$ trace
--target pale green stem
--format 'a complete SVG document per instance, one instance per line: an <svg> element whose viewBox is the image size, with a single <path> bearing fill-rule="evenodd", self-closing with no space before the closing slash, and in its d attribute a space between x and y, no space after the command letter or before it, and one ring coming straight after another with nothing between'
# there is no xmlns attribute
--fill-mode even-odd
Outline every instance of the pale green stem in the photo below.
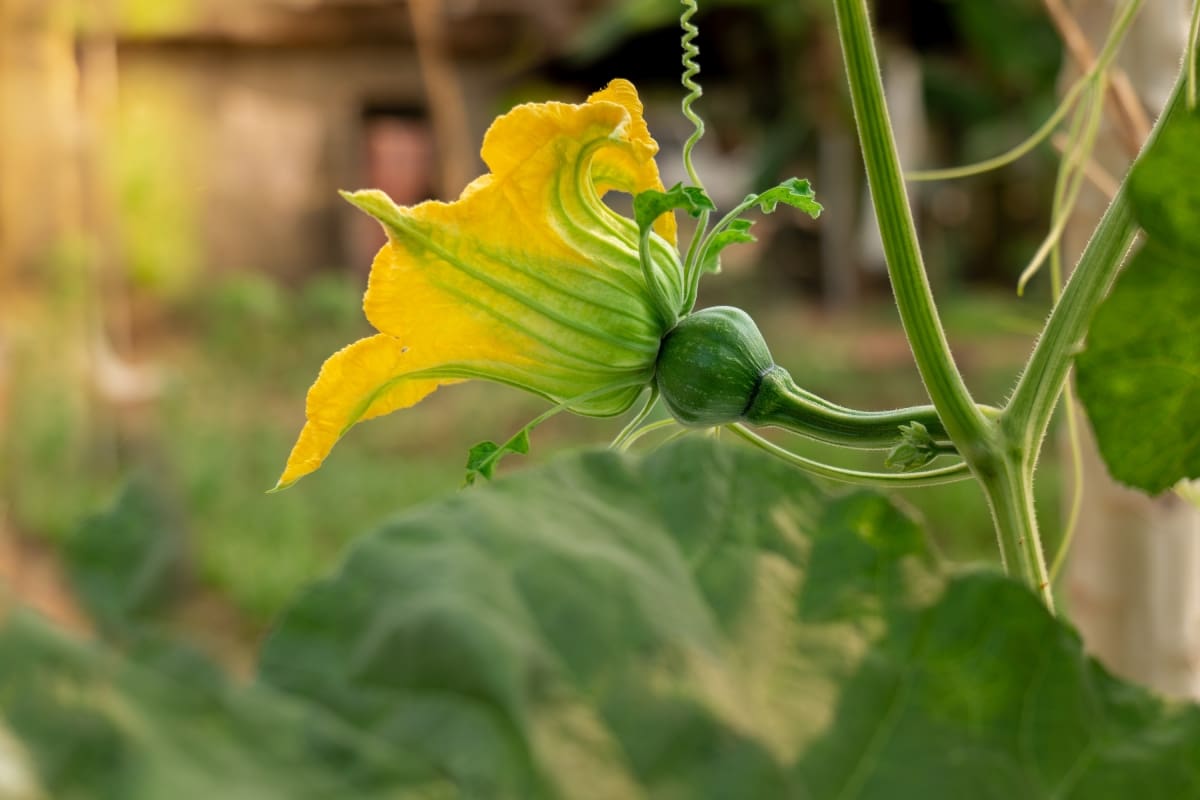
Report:
<svg viewBox="0 0 1200 800"><path fill-rule="evenodd" d="M1138 230L1124 183L1099 223L1055 306L1002 415L1002 427L1006 438L1025 451L1034 452L1041 442L1068 376L1073 357L1081 346L1094 310L1111 286ZM1165 124L1175 113L1183 113L1186 73L1182 71L1166 109L1156 122L1142 152L1155 140Z"/></svg>
<svg viewBox="0 0 1200 800"><path fill-rule="evenodd" d="M1039 595L1048 609L1053 613L1054 604L1050 581L1042 549L1033 500L1031 465L1018 458L1006 457L996 462L996 472L982 477L983 486L1000 536L1001 554L1006 571L1023 576L1032 589Z"/></svg>
<svg viewBox="0 0 1200 800"><path fill-rule="evenodd" d="M668 427L680 425L677 421L672 418L667 418L651 423L645 425L630 433L617 448L621 451L627 451L630 447L644 436L655 431Z"/></svg>
<svg viewBox="0 0 1200 800"><path fill-rule="evenodd" d="M1091 75L1086 75L1077 80L1064 96L1056 110L1037 131L1022 142L997 156L972 164L950 168L910 171L904 176L911 181L928 181L949 180L972 176L994 170L1007 165L1019 159L1031 151L1039 144L1051 135L1073 106L1082 90L1090 84Z"/></svg>
<svg viewBox="0 0 1200 800"><path fill-rule="evenodd" d="M1071 502L1062 538L1051 564L1049 575L1052 583L1056 581L1061 571L1077 530L1083 503L1084 484L1083 457L1081 442L1082 433L1079 426L1078 413L1069 380L1064 389L1064 404L1070 448L1072 469L1072 489Z"/></svg>
<svg viewBox="0 0 1200 800"><path fill-rule="evenodd" d="M1001 503L1012 518L1030 517L1020 510L1021 505L1032 508L1032 472L1052 415L1067 382L1073 358L1081 346L1093 313L1113 283L1138 230L1124 183L1101 220L1053 310L1001 418L1001 440L1004 454L998 466L1009 471L1016 468L1024 501L1011 497L1012 488L984 480L994 514ZM1182 70L1167 109L1159 118L1143 150L1155 140L1165 124L1184 105L1186 70ZM1033 553L1025 552L1026 563L1033 559ZM1026 550L1032 542L1026 541L1021 543ZM1036 533L1035 521L1029 529Z"/></svg>
<svg viewBox="0 0 1200 800"><path fill-rule="evenodd" d="M768 440L740 424L735 423L725 427L740 437L768 453L810 473L833 481L880 488L911 488L933 486L965 480L971 477L970 468L963 462L931 470L903 473L880 473L845 469L806 458Z"/></svg>
<svg viewBox="0 0 1200 800"><path fill-rule="evenodd" d="M880 449L894 446L902 440L900 426L914 422L923 424L933 440L946 440L948 436L936 411L931 405L880 411L864 411L842 407L798 386L785 369L774 367L763 375L755 399L743 414L743 419L757 426L776 426L809 438L845 447L864 449Z"/></svg>
<svg viewBox="0 0 1200 800"><path fill-rule="evenodd" d="M1056 183L1051 228L1035 255L1019 277L1017 292L1021 296L1028 282L1058 247L1086 176L1085 164L1089 157L1101 119L1106 81L1101 78L1094 87L1086 105L1079 110L1068 138L1068 145Z"/></svg>
<svg viewBox="0 0 1200 800"><path fill-rule="evenodd" d="M643 407L637 414L622 430L614 439L609 448L622 449L625 442L632 433L640 426L653 410L659 398L659 391L656 383L651 383L649 397Z"/></svg>
<svg viewBox="0 0 1200 800"><path fill-rule="evenodd" d="M1022 157L1047 138L1067 114L1083 90L1094 84L1109 66L1116 54L1143 0L1133 0L1120 10L1103 47L1092 68L1078 79L1064 94L1063 98L1053 113L1034 134L1002 154L973 164L950 168L912 171L906 174L906 179L913 181L928 181L954 179L972 176L1000 168Z"/></svg>

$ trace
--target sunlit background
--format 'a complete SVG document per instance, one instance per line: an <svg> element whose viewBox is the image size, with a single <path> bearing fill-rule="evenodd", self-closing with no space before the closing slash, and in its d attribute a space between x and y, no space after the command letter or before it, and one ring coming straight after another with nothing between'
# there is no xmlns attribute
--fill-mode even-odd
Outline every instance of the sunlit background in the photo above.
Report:
<svg viewBox="0 0 1200 800"><path fill-rule="evenodd" d="M338 199L337 189L382 187L400 204L451 198L484 169L477 149L490 120L520 101L579 100L617 76L634 80L642 94L667 184L683 178L679 147L692 129L680 113L677 4L639 0L0 0L0 585L10 601L34 605L69 628L89 630L70 575L95 544L82 522L131 490L156 506L154 535L128 554L130 577L118 601L181 630L238 674L247 674L258 639L292 592L335 564L345 543L403 507L458 489L468 448L482 439L505 439L545 406L508 388L472 384L442 390L417 408L355 428L318 473L284 493L268 495L303 420L304 394L325 356L369 331L359 307L372 254L383 240L377 225ZM893 307L871 216L828 2L704 1L698 18L707 134L695 151L698 170L721 208L791 175L810 178L826 211L818 222L783 210L755 226L759 241L728 253L723 274L705 281L700 304L738 303L758 318L777 358L804 386L841 403L883 407L924 401ZM959 164L993 155L1033 131L1053 108L1062 48L1036 0L881 3L878 13L885 77L906 168ZM912 196L931 274L960 364L981 401L1001 402L1050 302L1042 283L1016 298L1015 279L1044 236L1057 156L1045 146L1009 168L962 181L915 185ZM990 522L970 483L904 495L953 559L994 558ZM517 470L570 446L607 444L623 423L561 416L535 431L533 453L504 463ZM1051 547L1057 538L1058 473L1052 448L1038 486Z"/></svg>

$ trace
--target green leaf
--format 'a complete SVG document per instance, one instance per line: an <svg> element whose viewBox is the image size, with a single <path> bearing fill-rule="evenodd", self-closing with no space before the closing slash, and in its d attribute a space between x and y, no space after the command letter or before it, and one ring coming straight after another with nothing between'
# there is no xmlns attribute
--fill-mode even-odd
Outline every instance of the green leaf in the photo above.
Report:
<svg viewBox="0 0 1200 800"><path fill-rule="evenodd" d="M678 209L684 210L693 217L698 217L702 212L715 210L714 204L701 188L692 186L684 187L680 182L665 192L650 190L639 193L634 197L633 204L635 220L640 230L644 231L652 226L655 220L663 214Z"/></svg>
<svg viewBox="0 0 1200 800"><path fill-rule="evenodd" d="M493 478L495 469L501 458L508 454L527 455L530 449L529 426L521 430L501 446L489 440L479 443L470 448L466 468L465 485L472 485L479 475L488 480Z"/></svg>
<svg viewBox="0 0 1200 800"><path fill-rule="evenodd" d="M0 724L24 752L28 778L42 788L35 796L67 800L206 800L225 798L296 800L335 798L448 798L460 796L424 764L341 723L323 710L263 687L235 687L203 660L173 645L143 649L138 661L99 647L69 640L29 615L19 615L0 628ZM5 763L7 778L14 764Z"/></svg>
<svg viewBox="0 0 1200 800"><path fill-rule="evenodd" d="M762 212L770 214L774 212L779 202L800 209L816 219L824 208L815 201L815 196L808 180L792 178L762 193L747 195L738 208L745 210L758 206ZM719 253L731 244L752 242L756 239L750 232L753 222L739 218L734 218L715 229L706 240L702 257L703 272L720 272Z"/></svg>
<svg viewBox="0 0 1200 800"><path fill-rule="evenodd" d="M1138 221L1147 237L1091 320L1085 350L1077 357L1077 382L1080 397L1097 437L1099 448L1111 475L1119 481L1152 493L1164 491L1183 479L1200 477L1200 156L1200 112L1179 112L1167 121L1154 144L1137 163L1130 177L1130 198Z"/></svg>
<svg viewBox="0 0 1200 800"><path fill-rule="evenodd" d="M808 180L793 177L766 191L756 195L748 195L745 202L757 204L763 212L769 214L774 212L778 203L783 203L798 209L808 214L814 219L819 216L823 208L815 199L815 195Z"/></svg>
<svg viewBox="0 0 1200 800"><path fill-rule="evenodd" d="M1200 789L1200 709L1169 705L1114 679L1083 654L1078 637L1022 586L993 572L949 574L933 556L922 530L886 500L868 491L830 496L789 467L758 453L696 437L641 458L586 451L409 513L358 542L337 574L311 588L280 621L264 649L260 679L410 756L428 759L469 798L852 798L869 799L1191 797Z"/></svg>
<svg viewBox="0 0 1200 800"><path fill-rule="evenodd" d="M734 219L723 229L714 233L708 240L705 246L702 268L704 272L716 273L720 271L720 253L727 247L733 244L754 242L756 238L749 232L754 222L744 219Z"/></svg>
<svg viewBox="0 0 1200 800"><path fill-rule="evenodd" d="M1182 479L1200 477L1200 264L1180 252L1167 249L1151 238L1133 258L1091 323L1086 348L1077 358L1077 389L1097 437L1099 448L1113 478L1152 493L1164 491Z"/></svg>
<svg viewBox="0 0 1200 800"><path fill-rule="evenodd" d="M1164 127L1153 145L1138 162L1130 177L1130 195L1139 223L1145 230L1149 239L1168 249L1192 254L1191 267L1200 270L1200 145L1200 110L1189 113L1179 113Z"/></svg>

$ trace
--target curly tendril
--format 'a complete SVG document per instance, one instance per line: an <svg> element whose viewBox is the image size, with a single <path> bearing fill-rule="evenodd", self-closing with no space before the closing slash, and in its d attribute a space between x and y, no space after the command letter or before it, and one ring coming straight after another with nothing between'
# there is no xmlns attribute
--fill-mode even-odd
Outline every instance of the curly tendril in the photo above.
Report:
<svg viewBox="0 0 1200 800"><path fill-rule="evenodd" d="M703 94L700 85L693 80L701 69L695 60L699 53L699 48L694 42L699 32L697 26L691 23L691 19L698 11L696 0L680 0L685 8L680 18L680 25L684 32L681 38L683 73L681 79L682 86L689 92L682 101L682 113L694 125L694 130L685 143L683 149L684 164L690 179L696 187L704 187L694 168L692 161L692 150L705 133L705 126L701 117L692 110L692 104Z"/></svg>

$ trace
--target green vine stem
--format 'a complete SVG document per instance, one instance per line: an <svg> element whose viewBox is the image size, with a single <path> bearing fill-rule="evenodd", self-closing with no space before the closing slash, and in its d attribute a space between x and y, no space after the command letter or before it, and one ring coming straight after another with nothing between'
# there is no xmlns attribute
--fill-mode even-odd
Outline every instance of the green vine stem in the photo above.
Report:
<svg viewBox="0 0 1200 800"><path fill-rule="evenodd" d="M1019 450L1034 454L1042 441L1055 408L1066 384L1073 357L1081 346L1094 310L1112 285L1138 230L1126 189L1123 184L1092 236L1050 317L1032 353L1000 421L1005 438ZM1177 113L1184 113L1186 74L1183 70L1165 110L1160 116L1144 146L1143 151L1152 144L1165 124Z"/></svg>
<svg viewBox="0 0 1200 800"><path fill-rule="evenodd" d="M950 438L984 490L995 524L1003 565L1008 572L1015 572L1053 610L1053 602L1032 503L1031 461L1006 447L998 426L976 407L954 362L939 319L920 254L885 103L881 77L870 29L866 0L835 0L839 32L856 120L893 289L904 328L925 386Z"/></svg>
<svg viewBox="0 0 1200 800"><path fill-rule="evenodd" d="M891 281L900 316L918 368L931 399L950 437L970 465L988 455L991 426L976 406L956 366L938 316L917 241L883 93L878 61L870 29L866 0L835 0L837 23L867 175L880 228Z"/></svg>
<svg viewBox="0 0 1200 800"><path fill-rule="evenodd" d="M861 449L879 449L893 446L901 440L900 426L914 422L922 424L933 440L947 440L947 434L935 409L929 405L923 406L870 412L842 407L799 387L785 370L776 366L761 377L761 383L754 400L744 413L745 420L757 426L775 426L819 441Z"/></svg>
<svg viewBox="0 0 1200 800"><path fill-rule="evenodd" d="M744 440L770 454L819 477L839 482L878 488L911 488L941 485L971 479L970 468L962 461L948 466L922 471L903 473L882 473L853 470L835 466L801 456L764 438L741 424L735 423L725 427Z"/></svg>

